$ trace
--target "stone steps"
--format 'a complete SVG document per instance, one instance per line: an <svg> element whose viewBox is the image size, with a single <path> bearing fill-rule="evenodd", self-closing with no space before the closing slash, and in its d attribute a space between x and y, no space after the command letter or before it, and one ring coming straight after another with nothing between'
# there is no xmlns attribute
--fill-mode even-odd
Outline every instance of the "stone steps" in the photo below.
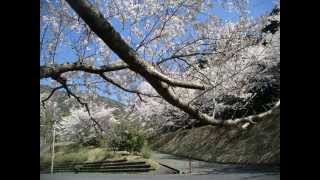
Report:
<svg viewBox="0 0 320 180"><path fill-rule="evenodd" d="M115 166L108 166L96 167L92 167L88 166L90 167L83 166L85 167L79 167L82 169L98 169L96 168L105 169L116 169L120 167L121 168L147 168L151 167L151 166L147 164L142 164L144 165L131 165ZM65 168L58 167L56 168L55 169L55 170L66 169L73 169L73 167Z"/></svg>
<svg viewBox="0 0 320 180"><path fill-rule="evenodd" d="M64 168L73 167L77 165L82 165L82 167L97 167L97 168L101 167L118 166L135 165L142 165L146 163L143 161L133 161L131 162L126 162L110 163L103 162L99 163L101 162L89 163L80 163L72 164L58 165L54 167L57 168Z"/></svg>
<svg viewBox="0 0 320 180"><path fill-rule="evenodd" d="M102 172L111 173L132 172L148 172L154 170L151 166L144 161L134 161L120 160L118 161L104 161L100 162L82 163L76 163L64 164L58 165L54 167L54 172ZM40 173L50 173L50 169L42 169L41 168Z"/></svg>
<svg viewBox="0 0 320 180"><path fill-rule="evenodd" d="M90 173L88 172L97 173L124 173L129 172L133 173L138 172L136 173L141 172L147 172L155 170L156 169L150 168L139 168L135 169L101 169L89 170L85 170L87 169L77 171L78 173L81 172L86 172ZM55 170L54 173L61 172L73 172L77 173L75 171L69 170ZM41 174L46 174L51 172L47 170L48 171L40 171Z"/></svg>

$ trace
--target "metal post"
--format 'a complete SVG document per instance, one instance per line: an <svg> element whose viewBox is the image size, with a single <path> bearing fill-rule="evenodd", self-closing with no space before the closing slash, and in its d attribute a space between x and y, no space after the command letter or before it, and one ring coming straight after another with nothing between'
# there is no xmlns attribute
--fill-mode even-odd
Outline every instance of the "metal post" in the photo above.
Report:
<svg viewBox="0 0 320 180"><path fill-rule="evenodd" d="M53 134L52 149L51 164L51 174L53 174L54 162L54 156L55 150L54 152L55 142L55 122L54 120L53 127Z"/></svg>
<svg viewBox="0 0 320 180"><path fill-rule="evenodd" d="M213 103L213 116L212 114L213 119L215 119L216 109L217 109L216 104L217 104L215 99L216 95L215 92L215 88L214 86L212 91ZM216 79L217 75L214 79L213 85L215 86L217 81L217 77Z"/></svg>
<svg viewBox="0 0 320 180"><path fill-rule="evenodd" d="M191 174L192 173L192 169L191 158L189 156L189 173Z"/></svg>
<svg viewBox="0 0 320 180"><path fill-rule="evenodd" d="M189 157L189 172L190 176L192 172L192 167L191 158L191 154ZM191 126L191 132L192 132L194 125L193 123Z"/></svg>

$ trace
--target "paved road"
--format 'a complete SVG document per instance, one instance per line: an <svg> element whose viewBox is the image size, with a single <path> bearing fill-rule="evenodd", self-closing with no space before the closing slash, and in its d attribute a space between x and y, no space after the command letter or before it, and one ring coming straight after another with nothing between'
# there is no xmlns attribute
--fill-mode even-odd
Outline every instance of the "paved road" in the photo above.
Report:
<svg viewBox="0 0 320 180"><path fill-rule="evenodd" d="M64 174L60 173L62 174L53 174L55 175L46 174L40 175L40 180L215 180L213 179L220 180L277 180L281 179L279 174L254 173L256 174L247 173L243 173L221 174L198 175L140 175L134 175L112 174L108 175L98 174Z"/></svg>
<svg viewBox="0 0 320 180"><path fill-rule="evenodd" d="M276 173L280 174L280 170L279 167L260 165L261 166L253 165L249 166L249 165L227 164L211 163L203 161L193 160L191 161L192 173L193 174L231 174L236 173L236 174L240 173L257 174L271 173L275 174ZM172 155L168 154L165 154L157 152L153 152L151 156L151 158L159 162L170 166L175 168L179 170L183 173L189 173L190 170L189 165L189 160L185 158Z"/></svg>
<svg viewBox="0 0 320 180"><path fill-rule="evenodd" d="M245 166L230 164L224 164L210 163L202 161L192 160L192 174L170 174L172 175L165 174L161 174L168 170L164 169L155 172L143 174L114 174L82 173L78 174L70 173L55 173L54 175L46 174L41 174L40 177L41 180L216 180L280 180L280 172L278 168L264 166ZM153 152L151 158L157 161L171 166L178 169L182 172L188 172L189 168L189 160L184 158L166 154L155 152Z"/></svg>
<svg viewBox="0 0 320 180"><path fill-rule="evenodd" d="M189 160L185 158L163 153L157 152L153 152L151 156L152 159L163 164L170 166L176 169L180 170L181 173L188 173L190 172L190 168L189 164L190 162ZM207 173L208 171L212 171L213 169L218 167L222 167L222 165L217 165L214 163L209 163L204 161L192 160L191 159L191 164L192 170L191 168L192 173L197 173L195 174L203 173Z"/></svg>

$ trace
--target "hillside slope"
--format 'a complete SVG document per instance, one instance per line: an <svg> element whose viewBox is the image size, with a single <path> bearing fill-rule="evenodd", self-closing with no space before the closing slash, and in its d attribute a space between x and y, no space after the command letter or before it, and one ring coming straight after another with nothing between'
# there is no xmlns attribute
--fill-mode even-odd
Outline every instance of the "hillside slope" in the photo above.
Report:
<svg viewBox="0 0 320 180"><path fill-rule="evenodd" d="M167 153L213 162L230 163L264 164L280 164L280 108L273 113L263 118L261 122L249 129L244 131L239 129L228 129L224 127L220 127L206 126L189 130L177 131L159 136L153 139L152 147L156 150Z"/></svg>

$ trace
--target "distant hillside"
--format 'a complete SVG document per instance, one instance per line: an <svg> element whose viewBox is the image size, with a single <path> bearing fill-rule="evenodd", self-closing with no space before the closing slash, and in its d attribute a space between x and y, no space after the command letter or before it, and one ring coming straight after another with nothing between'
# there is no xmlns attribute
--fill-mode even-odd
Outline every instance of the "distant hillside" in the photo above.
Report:
<svg viewBox="0 0 320 180"><path fill-rule="evenodd" d="M63 91L62 91L57 90L54 94L49 100L49 101L53 102L57 102L57 103L62 111L63 114L67 115L70 110L72 107L79 108L82 106L73 98L69 98L67 94ZM123 114L124 108L127 107L123 104L119 102L106 97L98 96L91 101L96 105L103 106L107 108L117 108L118 110L114 112L114 113L118 115ZM49 87L41 84L40 89L40 95L44 97L48 96L52 90L53 89ZM82 97L86 97L89 95L85 94L77 94L78 96Z"/></svg>
<svg viewBox="0 0 320 180"><path fill-rule="evenodd" d="M64 122L69 121L68 118L73 117L74 113L80 110L83 114L88 115L81 104L74 98L67 95L65 91L61 90L57 90L48 101L45 102L46 108L40 105L41 112L40 113L40 122L41 126L40 131L40 140L42 145L47 144L52 137L52 132L53 116L57 117L58 121L59 127L64 128L65 126L61 124L64 119ZM122 120L127 114L125 110L126 106L121 103L106 97L88 95L90 94L81 93L76 95L83 98L83 102L86 102L90 104L89 106L91 113L97 122L99 122L100 126L103 126L103 129L107 129L110 125L109 121L111 117L118 120ZM42 100L49 96L52 90L53 89L49 87L41 84L40 89L40 95ZM99 108L106 109L114 109L107 114L97 116L93 112L97 113L101 112ZM85 131L91 126L87 124L91 121L88 119L85 124L81 124L85 127L79 127L79 131ZM53 103L57 103L57 107L52 106ZM88 131L88 136L95 134L93 133L89 133ZM65 139L65 136L61 137Z"/></svg>
<svg viewBox="0 0 320 180"><path fill-rule="evenodd" d="M124 108L126 106L120 102L114 100L106 97L100 96L99 96L94 100L98 103L105 103L112 107ZM54 94L51 98L55 100L59 103L60 101L60 103L66 100L65 98L69 98L65 92L63 91L59 91L59 90L54 93ZM49 94L52 90L52 88L48 86L44 85L40 85L40 94L45 94L49 95ZM86 96L86 94L79 94L79 96ZM72 97L71 99L73 99Z"/></svg>

